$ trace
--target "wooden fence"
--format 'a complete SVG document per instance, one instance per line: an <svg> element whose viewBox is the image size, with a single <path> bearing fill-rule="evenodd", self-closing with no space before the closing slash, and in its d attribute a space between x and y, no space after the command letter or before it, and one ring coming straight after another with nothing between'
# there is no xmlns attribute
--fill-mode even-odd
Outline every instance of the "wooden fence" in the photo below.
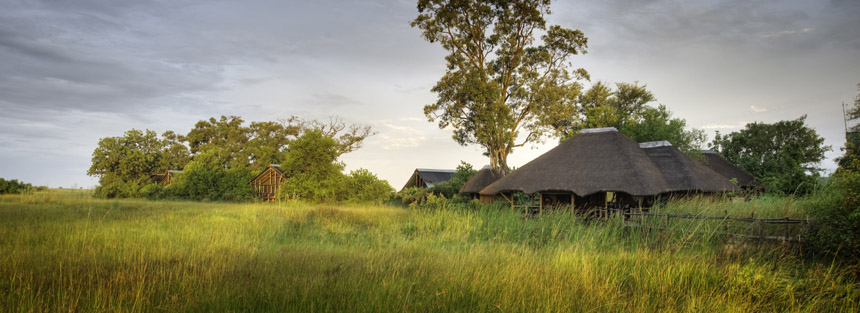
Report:
<svg viewBox="0 0 860 313"><path fill-rule="evenodd" d="M619 217L624 216L626 227L645 227L651 229L669 229L672 225L670 220L698 220L700 226L706 226L707 230L702 232L746 238L765 240L792 241L798 242L807 228L816 221L784 218L755 218L754 215L750 217L710 216L687 214L657 213L643 212L615 212ZM709 222L717 222L716 226Z"/></svg>

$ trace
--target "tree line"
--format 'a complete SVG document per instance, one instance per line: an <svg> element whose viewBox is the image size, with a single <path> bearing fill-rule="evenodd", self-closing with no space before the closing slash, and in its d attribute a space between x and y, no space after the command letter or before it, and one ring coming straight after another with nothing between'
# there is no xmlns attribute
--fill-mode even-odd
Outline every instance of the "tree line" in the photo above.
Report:
<svg viewBox="0 0 860 313"><path fill-rule="evenodd" d="M155 131L131 129L122 136L101 138L94 152L88 174L99 178L99 185L94 192L96 196L105 198L126 197L173 198L199 200L241 201L252 199L254 195L248 182L270 164L280 164L288 179L286 183L291 189L280 196L318 201L333 200L381 201L393 190L387 183L365 169L353 170L348 176L342 173L345 166L338 158L361 147L365 139L374 134L369 126L347 124L339 118L331 118L326 122L295 117L279 121L252 122L248 124L239 116L223 116L200 121L185 135L166 130L160 137ZM166 173L171 170L178 170L172 184L165 186L155 184L151 175Z"/></svg>

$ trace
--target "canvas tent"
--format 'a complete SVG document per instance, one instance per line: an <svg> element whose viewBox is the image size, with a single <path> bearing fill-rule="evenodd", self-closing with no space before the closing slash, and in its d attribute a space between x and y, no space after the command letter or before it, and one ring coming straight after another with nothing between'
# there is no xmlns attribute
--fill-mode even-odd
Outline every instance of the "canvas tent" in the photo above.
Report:
<svg viewBox="0 0 860 313"><path fill-rule="evenodd" d="M724 158L714 151L710 150L703 150L702 152L705 158L705 162L704 164L716 172L728 179L736 179L738 186L745 189L755 187L755 177L742 169L739 168Z"/></svg>
<svg viewBox="0 0 860 313"><path fill-rule="evenodd" d="M733 191L737 191L738 187L730 181L707 166L685 154L673 146L667 141L657 141L653 142L640 143L640 147L644 150L654 163L660 170L665 178L669 186L669 192L677 193L696 192L712 193Z"/></svg>
<svg viewBox="0 0 860 313"><path fill-rule="evenodd" d="M596 204L602 202L610 195L615 196L620 205L634 205L646 197L652 197L671 190L661 171L637 143L611 127L609 128L586 129L513 172L481 190L480 195L500 195L507 198L506 194L518 191L528 194L540 193L540 204L543 208L545 200L551 200L543 195L558 195L554 200L567 201L575 206Z"/></svg>
<svg viewBox="0 0 860 313"><path fill-rule="evenodd" d="M431 188L438 183L447 181L453 178L455 170L436 169L427 169L417 168L402 189L405 189L410 187Z"/></svg>
<svg viewBox="0 0 860 313"><path fill-rule="evenodd" d="M459 191L460 194L468 195L473 199L480 198L482 203L487 203L491 202L496 198L493 196L480 196L480 191L487 186L499 179L503 177L500 171L492 169L489 165L485 166L473 176L470 180L465 183Z"/></svg>

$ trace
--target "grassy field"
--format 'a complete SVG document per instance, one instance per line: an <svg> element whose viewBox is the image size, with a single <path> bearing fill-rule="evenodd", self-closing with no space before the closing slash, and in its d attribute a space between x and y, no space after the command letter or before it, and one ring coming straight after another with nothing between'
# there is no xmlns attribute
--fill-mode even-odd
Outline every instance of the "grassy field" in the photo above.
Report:
<svg viewBox="0 0 860 313"><path fill-rule="evenodd" d="M694 232L690 225L649 232L624 227L620 221L588 222L560 213L528 218L504 209L406 210L401 208L298 204L239 204L93 199L84 191L66 190L0 197L0 311L109 311L226 312L230 311L313 312L649 312L653 311L716 312L859 312L860 282L853 272L828 260L807 260L795 248L782 244L761 244ZM696 200L659 207L663 212L736 212L746 214L755 209L757 217L804 217L803 202L784 198L764 198L742 203Z"/></svg>

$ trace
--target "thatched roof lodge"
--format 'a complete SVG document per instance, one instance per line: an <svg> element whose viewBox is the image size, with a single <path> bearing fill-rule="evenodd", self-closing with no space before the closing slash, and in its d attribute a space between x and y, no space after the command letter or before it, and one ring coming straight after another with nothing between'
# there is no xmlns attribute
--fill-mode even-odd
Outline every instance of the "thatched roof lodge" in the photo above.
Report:
<svg viewBox="0 0 860 313"><path fill-rule="evenodd" d="M487 203L492 202L495 198L495 196L481 196L480 191L497 180L503 177L501 172L488 166L485 166L473 176L470 180L465 183L459 191L460 194L467 195L474 199L480 198L482 202Z"/></svg>
<svg viewBox="0 0 860 313"><path fill-rule="evenodd" d="M447 181L452 179L455 172L455 170L438 169L427 169L417 168L402 189L405 189L410 187L431 188L436 184Z"/></svg>
<svg viewBox="0 0 860 313"><path fill-rule="evenodd" d="M653 142L640 143L639 145L646 153L660 170L665 178L669 186L669 192L678 193L698 192L707 193L713 193L734 191L738 190L737 186L729 180L705 165L685 154L673 146L667 141L657 141Z"/></svg>
<svg viewBox="0 0 860 313"><path fill-rule="evenodd" d="M714 151L710 150L703 150L702 152L706 161L704 164L716 172L728 179L736 179L738 184L742 188L751 188L755 186L755 177L731 163Z"/></svg>
<svg viewBox="0 0 860 313"><path fill-rule="evenodd" d="M586 129L510 174L481 190L480 195L500 195L510 201L509 195L516 191L528 194L540 193L540 207L558 204L572 204L576 207L603 206L612 201L619 206L634 206L642 203L643 198L655 196L671 190L670 186L660 170L638 144L615 129L609 128Z"/></svg>
<svg viewBox="0 0 860 313"><path fill-rule="evenodd" d="M286 176L280 168L280 164L270 164L259 174L250 180L249 184L250 184L256 196L262 200L269 201L276 200L279 189L286 179Z"/></svg>

